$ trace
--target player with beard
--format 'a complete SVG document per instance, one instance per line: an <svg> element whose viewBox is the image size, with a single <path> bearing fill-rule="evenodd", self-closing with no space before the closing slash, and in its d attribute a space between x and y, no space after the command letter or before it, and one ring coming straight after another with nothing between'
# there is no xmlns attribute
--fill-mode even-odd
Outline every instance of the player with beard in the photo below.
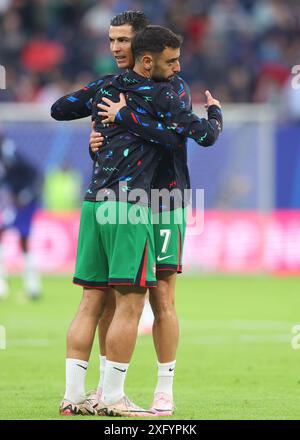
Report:
<svg viewBox="0 0 300 440"><path fill-rule="evenodd" d="M166 250L166 240L177 248L174 254L175 262L169 264L165 267L157 267L162 270L157 272L160 284L157 289L151 289L150 299L155 313L154 338L159 364L159 376L153 406L160 414L169 415L173 412L172 385L175 366L175 356L178 339L178 324L174 304L174 300L176 272L181 270L181 259L184 231L179 231L177 224L175 234L170 230L169 237L160 235L161 229L166 230L166 225L160 225L162 229L157 228L157 241L160 259ZM182 146L180 156L177 157L174 153L167 149L161 153L162 157L160 164L162 173L161 178L164 182L167 178L168 184L152 184L156 188L165 187L170 188L170 183L177 182L179 187L188 188L189 184L188 173L186 163L186 149ZM81 109L84 112L80 113L76 103L83 102L78 95L89 95L92 87L96 87L95 93L108 81L112 78L106 78L83 90L62 99L54 106L53 113L59 119L75 118L87 112L87 100ZM214 142L221 126L221 119L218 107L218 102L208 95L208 104L217 104L210 106L210 130L202 131L199 139L203 145L209 145ZM156 128L153 133L153 139L164 144L174 145L175 139L165 138L174 136L174 130L165 129L161 121L151 121L149 130ZM114 43L116 59L123 65L125 60L124 53L119 49L117 43L125 42L121 24L116 39L116 43L110 30L111 39ZM141 124L136 124L136 116L130 120L130 116L125 110L120 112L124 120L128 119L127 123L130 130L130 123L133 131L137 131L141 127L143 136L147 136L147 128ZM171 79L179 70L178 55L173 59L163 59L163 66L166 67L166 62L171 62L175 68L163 79ZM186 92L182 80L178 79L180 86L177 94L182 98L186 96ZM129 85L138 79L130 74L124 77ZM188 109L188 102L181 101L180 107ZM138 118L146 118L141 112ZM184 130L184 120L183 125L177 129ZM174 91L174 83L176 76L172 82L172 86ZM168 90L169 96L173 94ZM179 165L182 170L177 170ZM167 118L166 113L162 116ZM176 140L178 145L180 141ZM173 235L171 240L170 235Z"/></svg>

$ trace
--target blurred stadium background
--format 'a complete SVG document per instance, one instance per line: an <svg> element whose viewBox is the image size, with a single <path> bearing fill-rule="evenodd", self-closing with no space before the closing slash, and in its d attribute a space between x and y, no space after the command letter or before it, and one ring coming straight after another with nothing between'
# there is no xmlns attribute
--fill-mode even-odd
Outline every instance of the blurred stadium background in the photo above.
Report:
<svg viewBox="0 0 300 440"><path fill-rule="evenodd" d="M89 180L91 165L87 151L87 141L90 128L89 120L79 123L57 123L49 118L49 106L59 97L78 88L104 74L115 71L115 65L109 51L107 33L110 17L127 8L138 8L144 10L153 22L168 26L185 36L182 54L182 75L191 86L195 112L204 116L204 92L207 87L224 103L225 129L216 147L207 150L196 148L190 141L189 160L193 188L203 188L205 192L205 230L201 237L187 241L185 255L187 269L192 266L211 271L261 271L300 272L300 217L296 211L300 206L300 90L292 87L292 80L297 85L292 69L300 60L300 4L292 0L284 2L273 0L176 1L160 0L156 2L105 0L101 1L79 0L75 1L15 0L1 0L0 5L0 24L1 28L0 63L6 70L6 89L0 91L1 129L44 174L46 182L50 172L66 167L75 171L73 194L78 195L75 180L82 182L82 195ZM32 242L38 254L48 258L38 258L42 271L70 270L73 264L78 216L69 217L69 221L50 217L43 212L36 222ZM11 231L6 237L8 241L7 264L11 270L17 270L18 266L14 235ZM44 205L57 195L45 193ZM57 235L65 243L57 248ZM76 196L67 208L76 207Z"/></svg>
<svg viewBox="0 0 300 440"><path fill-rule="evenodd" d="M198 281L205 291L197 299L199 315L191 316L184 299L178 300L183 314L183 329L192 334L209 332L206 341L224 348L224 371L229 389L234 384L232 394L238 406L245 390L238 395L233 394L238 386L233 378L230 363L226 364L224 344L229 343L231 356L240 356L231 332L249 330L254 340L250 350L255 359L254 344L260 349L261 374L269 375L268 369L277 358L277 346L268 346L269 342L285 343L280 365L269 382L258 378L260 397L267 396L266 413L258 400L250 412L235 412L224 403L223 409L203 416L253 418L296 417L291 400L276 401L278 412L271 406L272 390L279 384L276 395L283 397L288 385L279 381L288 365L295 384L297 375L289 344L291 325L296 324L300 302L298 295L300 268L300 81L296 75L300 68L300 34L300 3L296 0L159 0L155 1L139 0L0 0L0 63L6 70L6 88L0 90L0 129L44 175L44 193L43 204L35 220L31 242L40 270L46 274L45 295L51 297L52 286L56 293L49 301L60 301L59 282L53 275L72 272L75 257L80 201L89 180L91 164L88 152L89 120L74 122L56 122L50 119L50 106L58 97L75 90L104 74L115 71L115 66L109 51L107 33L110 17L125 9L139 9L144 11L154 23L168 26L185 37L182 52L182 76L191 86L195 113L204 116L204 92L207 88L222 102L224 110L224 132L214 147L204 150L189 142L189 163L193 188L203 188L205 200L205 225L202 235L187 235L185 250L185 273L199 276L188 281L184 274L179 284L179 294L195 289ZM58 188L51 179L57 170L68 171L74 199L61 211L57 194L49 194L49 186ZM15 232L11 230L4 235L5 261L8 271L18 273L23 266ZM22 321L21 313L17 311L19 328L8 316L15 306L14 299L10 298L0 319L19 342L23 333L32 338L30 321ZM214 363L216 352L205 348L203 361L208 370ZM41 330L41 341L51 337L51 331L39 322L33 332ZM230 397L216 388L218 383L214 376L214 400ZM72 315L66 302L61 306L65 309L63 331ZM28 313L34 319L38 314L31 304ZM68 291L74 311L77 299ZM53 387L53 405L57 402L57 389ZM269 392L263 392L263 382L270 387ZM5 380L13 387L8 371ZM67 291L65 278L60 289ZM63 352L62 335L57 337ZM192 419L204 414L194 411ZM223 311L213 309L218 302ZM207 273L218 276L205 279ZM270 276L270 285L264 278ZM62 373L59 384L63 386ZM218 279L220 273L227 275Z"/></svg>

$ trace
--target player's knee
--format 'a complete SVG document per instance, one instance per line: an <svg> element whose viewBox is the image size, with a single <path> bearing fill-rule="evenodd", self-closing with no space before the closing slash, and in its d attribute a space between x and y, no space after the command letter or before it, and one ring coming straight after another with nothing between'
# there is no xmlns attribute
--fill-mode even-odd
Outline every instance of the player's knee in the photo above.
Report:
<svg viewBox="0 0 300 440"><path fill-rule="evenodd" d="M150 302L155 318L159 318L163 319L166 315L173 315L175 312L175 306L174 301L170 297L167 290L165 292L161 291L154 294L155 295L150 295Z"/></svg>
<svg viewBox="0 0 300 440"><path fill-rule="evenodd" d="M102 312L101 311L100 318L98 318L102 321L111 321L114 315L115 311L115 307L111 308L110 307L106 307L106 305L105 305Z"/></svg>
<svg viewBox="0 0 300 440"><path fill-rule="evenodd" d="M128 319L139 320L143 310L143 304L140 303L135 306L133 305L126 309L126 315Z"/></svg>
<svg viewBox="0 0 300 440"><path fill-rule="evenodd" d="M86 303L82 305L80 309L80 315L82 316L86 316L95 318L100 319L100 318L102 311L101 302L99 305L99 303L95 305L94 303Z"/></svg>
<svg viewBox="0 0 300 440"><path fill-rule="evenodd" d="M68 330L67 335L67 346L70 347L77 349L82 347L82 339L78 333L73 327L72 325L71 325Z"/></svg>
<svg viewBox="0 0 300 440"><path fill-rule="evenodd" d="M103 305L101 314L100 319L106 321L106 320L110 320L113 318L116 308L116 304L114 300L112 301L110 298L109 300L105 299L105 301Z"/></svg>
<svg viewBox="0 0 300 440"><path fill-rule="evenodd" d="M118 306L117 311L119 315L120 315L129 322L136 322L139 320L143 310L144 304L144 300L141 299L140 301L128 301Z"/></svg>
<svg viewBox="0 0 300 440"><path fill-rule="evenodd" d="M80 307L80 314L85 316L100 317L103 311L104 305L104 299L100 292L95 294L96 293L92 293L85 291L84 296L81 302Z"/></svg>

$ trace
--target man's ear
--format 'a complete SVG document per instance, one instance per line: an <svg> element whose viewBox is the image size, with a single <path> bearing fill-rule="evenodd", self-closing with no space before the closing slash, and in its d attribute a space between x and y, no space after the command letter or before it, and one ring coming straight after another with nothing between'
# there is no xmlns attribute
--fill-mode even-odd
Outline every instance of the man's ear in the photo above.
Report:
<svg viewBox="0 0 300 440"><path fill-rule="evenodd" d="M142 60L143 69L150 72L152 70L153 66L153 57L151 55L147 54L143 56L141 62Z"/></svg>

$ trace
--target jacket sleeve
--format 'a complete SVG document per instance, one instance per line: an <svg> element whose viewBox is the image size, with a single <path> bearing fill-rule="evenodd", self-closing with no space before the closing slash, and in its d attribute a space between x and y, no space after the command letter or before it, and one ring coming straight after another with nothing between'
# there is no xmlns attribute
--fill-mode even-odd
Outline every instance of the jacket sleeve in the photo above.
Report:
<svg viewBox="0 0 300 440"><path fill-rule="evenodd" d="M158 97L158 104L161 110L162 119L172 126L173 129L178 133L193 139L200 145L205 147L213 145L216 141L223 127L222 111L217 105L211 105L208 109L208 118L200 118L189 110L181 107L179 97L168 87L162 90Z"/></svg>
<svg viewBox="0 0 300 440"><path fill-rule="evenodd" d="M155 143L158 143L167 147L180 147L184 144L186 139L174 130L172 126L165 125L164 121L161 121L161 113L157 114L157 120L150 118L142 113L130 110L128 107L124 107L117 116L117 121L115 121L128 130L148 141L150 140ZM191 111L192 106L191 101L191 96L189 87L185 81L181 78L177 77L176 83L171 85L178 96L180 103L180 107Z"/></svg>
<svg viewBox="0 0 300 440"><path fill-rule="evenodd" d="M153 119L150 117L133 110L128 107L124 107L117 113L115 122L128 131L140 137L149 142L159 144L168 148L181 147L183 144L185 139L181 134L177 132L171 127L169 127L160 121L158 116L158 120Z"/></svg>
<svg viewBox="0 0 300 440"><path fill-rule="evenodd" d="M51 117L57 120L63 121L78 119L87 117L91 115L92 104L92 100L96 94L99 88L104 81L104 77L87 85L81 89L58 99L51 107Z"/></svg>

